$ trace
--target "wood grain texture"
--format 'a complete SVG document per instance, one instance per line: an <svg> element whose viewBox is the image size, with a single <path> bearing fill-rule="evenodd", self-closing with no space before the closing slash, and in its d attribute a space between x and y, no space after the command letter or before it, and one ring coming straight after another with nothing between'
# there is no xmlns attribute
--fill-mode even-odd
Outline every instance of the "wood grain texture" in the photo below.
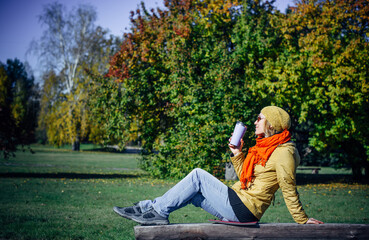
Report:
<svg viewBox="0 0 369 240"><path fill-rule="evenodd" d="M134 228L136 239L206 239L369 239L369 224L337 224L303 225L291 223L271 223L259 224L255 227L245 227L206 223L199 223L197 224L174 224L158 226L135 226Z"/></svg>

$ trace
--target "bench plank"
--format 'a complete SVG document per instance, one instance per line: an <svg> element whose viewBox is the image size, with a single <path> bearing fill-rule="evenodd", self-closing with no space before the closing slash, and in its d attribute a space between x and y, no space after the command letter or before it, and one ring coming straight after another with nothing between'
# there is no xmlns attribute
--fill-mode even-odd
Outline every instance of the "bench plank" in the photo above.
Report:
<svg viewBox="0 0 369 240"><path fill-rule="evenodd" d="M139 240L156 239L233 239L277 239L275 238L284 239L338 239L369 239L369 224L323 224L319 225L287 223L271 223L259 224L255 227L245 227L206 223L199 223L195 224L175 224L156 226L134 226L135 238Z"/></svg>

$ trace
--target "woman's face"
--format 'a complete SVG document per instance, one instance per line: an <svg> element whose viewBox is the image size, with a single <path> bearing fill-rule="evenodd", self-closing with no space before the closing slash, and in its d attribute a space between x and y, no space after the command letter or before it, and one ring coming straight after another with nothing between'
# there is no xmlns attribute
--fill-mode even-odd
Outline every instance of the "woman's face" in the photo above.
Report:
<svg viewBox="0 0 369 240"><path fill-rule="evenodd" d="M264 115L261 113L260 113L257 119L254 124L255 124L255 133L258 137L259 136L263 137L265 134L265 123L266 119Z"/></svg>

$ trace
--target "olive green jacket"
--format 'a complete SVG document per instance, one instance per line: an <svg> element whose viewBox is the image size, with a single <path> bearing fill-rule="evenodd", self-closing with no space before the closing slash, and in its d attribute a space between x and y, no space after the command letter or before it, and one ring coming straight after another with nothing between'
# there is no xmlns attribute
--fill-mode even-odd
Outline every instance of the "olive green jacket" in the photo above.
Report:
<svg viewBox="0 0 369 240"><path fill-rule="evenodd" d="M277 191L279 187L281 188L286 205L294 220L298 223L303 224L307 222L308 218L299 199L299 196L296 187L296 169L300 162L299 154L294 143L288 142L277 147L272 154L264 167L260 165L256 165L254 171L254 180L248 189L241 189L241 185L240 180L231 187L237 194L246 207L259 219L260 219L271 203L275 192ZM240 153L231 158L236 172L240 179L243 163L246 157L244 153Z"/></svg>

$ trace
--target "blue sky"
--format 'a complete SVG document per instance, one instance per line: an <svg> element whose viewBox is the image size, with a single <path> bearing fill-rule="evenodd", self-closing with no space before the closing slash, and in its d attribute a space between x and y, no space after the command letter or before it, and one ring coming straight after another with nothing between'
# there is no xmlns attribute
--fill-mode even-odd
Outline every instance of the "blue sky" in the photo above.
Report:
<svg viewBox="0 0 369 240"><path fill-rule="evenodd" d="M26 56L26 53L32 40L36 40L41 37L43 29L38 21L38 17L41 13L43 8L46 4L54 2L53 0L0 0L0 61L5 63L7 59L12 59L17 58L23 62L27 61L31 66L37 79L40 73L37 67L37 59L33 56ZM111 34L121 36L129 29L129 14L131 10L137 9L141 1L143 1L148 9L159 7L163 8L163 0L60 0L58 1L66 6L68 11L80 4L90 4L97 9L98 18L95 24L101 26L106 29L109 29ZM293 0L276 0L275 4L280 11L284 12L288 5L293 6Z"/></svg>

